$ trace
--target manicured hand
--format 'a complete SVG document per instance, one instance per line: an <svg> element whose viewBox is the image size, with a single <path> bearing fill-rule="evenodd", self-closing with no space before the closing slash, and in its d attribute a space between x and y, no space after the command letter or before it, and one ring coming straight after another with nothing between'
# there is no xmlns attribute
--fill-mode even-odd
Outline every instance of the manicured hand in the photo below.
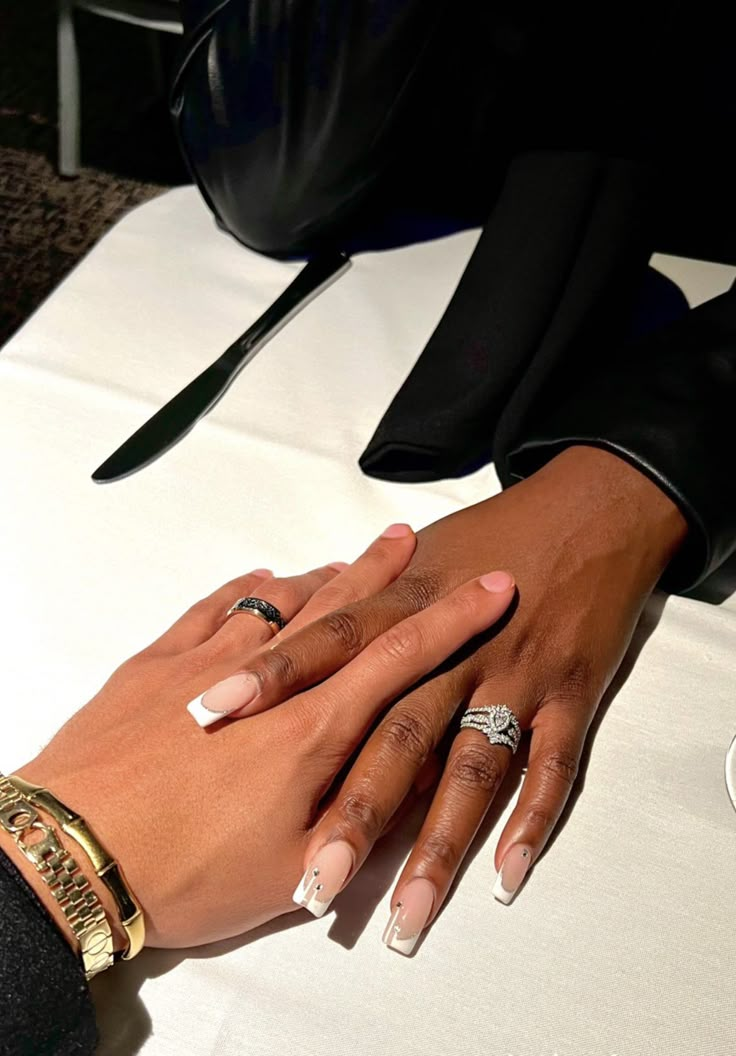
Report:
<svg viewBox="0 0 736 1056"><path fill-rule="evenodd" d="M348 861L347 883L364 861L452 723L466 709L506 704L531 736L527 773L519 798L496 846L496 898L508 903L547 844L574 783L587 730L601 698L621 662L646 599L686 535L685 523L677 508L656 485L614 455L583 446L565 451L532 477L492 499L445 518L420 532L417 550L407 570L378 595L333 612L260 654L241 683L248 691L248 704L231 714L251 718L317 681L329 690L340 668L387 628L430 605L485 568L509 568L519 589L514 615L395 702L367 742L329 809L315 823L304 861L309 869L323 871L325 861ZM512 758L509 748L491 744L480 731L462 729L454 739L440 783L411 856L396 885L385 941L402 952L410 953L422 929L434 919L487 810L502 783ZM338 678L347 701L359 687L347 675L348 667ZM309 890L297 893L308 908L316 909Z"/></svg>
<svg viewBox="0 0 736 1056"><path fill-rule="evenodd" d="M475 577L421 612L391 626L331 680L246 723L220 722L202 731L187 712L186 704L268 645L271 632L259 618L224 614L239 596L256 595L278 606L286 618L302 619L386 586L407 563L416 543L411 531L402 531L378 539L358 561L343 570L328 567L285 580L258 572L232 581L192 607L152 645L123 664L88 705L75 714L34 760L19 770L18 775L47 788L84 817L122 867L145 912L148 945L180 948L236 935L294 907L291 895L305 857L316 809L381 712L410 687L502 615L512 595L493 593L486 579ZM0 844L17 862L53 913L52 896L8 839ZM110 898L82 852L71 847L112 917ZM330 899L346 877L338 871L322 879L313 897ZM117 949L126 941L119 928L114 931ZM59 926L69 938L64 921L57 912Z"/></svg>

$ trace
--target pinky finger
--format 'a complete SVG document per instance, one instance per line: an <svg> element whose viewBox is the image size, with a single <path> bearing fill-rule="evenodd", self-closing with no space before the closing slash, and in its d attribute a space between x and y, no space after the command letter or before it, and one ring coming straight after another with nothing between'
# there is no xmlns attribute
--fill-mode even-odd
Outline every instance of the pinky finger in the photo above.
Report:
<svg viewBox="0 0 736 1056"><path fill-rule="evenodd" d="M582 707L577 715L567 706L550 703L540 709L533 724L527 771L517 803L506 824L497 845L495 858L498 872L492 895L499 901L508 905L514 898L558 823L575 781L591 713Z"/></svg>

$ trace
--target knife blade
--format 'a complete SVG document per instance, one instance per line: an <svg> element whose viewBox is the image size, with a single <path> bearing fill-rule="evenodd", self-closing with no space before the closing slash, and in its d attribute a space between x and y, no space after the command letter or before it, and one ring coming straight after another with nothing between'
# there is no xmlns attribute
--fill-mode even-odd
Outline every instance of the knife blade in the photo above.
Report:
<svg viewBox="0 0 736 1056"><path fill-rule="evenodd" d="M304 307L351 266L351 261L342 251L325 252L309 261L287 288L267 310L217 359L149 419L94 471L91 479L97 483L106 483L121 479L148 465L171 448L190 432L196 423L211 410L222 397L238 375L263 347L272 338Z"/></svg>

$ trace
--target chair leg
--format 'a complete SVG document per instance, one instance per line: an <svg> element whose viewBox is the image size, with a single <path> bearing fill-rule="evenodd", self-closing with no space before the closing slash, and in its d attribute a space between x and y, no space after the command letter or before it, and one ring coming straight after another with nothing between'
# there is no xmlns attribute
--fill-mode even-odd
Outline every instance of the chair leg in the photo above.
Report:
<svg viewBox="0 0 736 1056"><path fill-rule="evenodd" d="M57 44L58 74L58 165L60 173L65 176L77 176L80 165L80 91L78 50L75 32L73 0L59 0L58 11Z"/></svg>

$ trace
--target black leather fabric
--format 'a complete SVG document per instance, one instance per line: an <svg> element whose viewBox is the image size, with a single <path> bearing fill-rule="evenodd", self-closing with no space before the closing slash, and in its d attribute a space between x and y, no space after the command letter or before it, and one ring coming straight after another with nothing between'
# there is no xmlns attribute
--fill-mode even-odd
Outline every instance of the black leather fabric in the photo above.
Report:
<svg viewBox="0 0 736 1056"><path fill-rule="evenodd" d="M662 487L677 502L690 521L689 543L669 568L662 585L671 590L685 589L725 561L736 548L736 475L732 470L736 444L731 416L736 402L736 285L731 290L689 312L683 320L621 346L594 370L582 363L571 386L563 369L548 387L537 417L502 465L507 484L528 475L567 445L583 443L605 448L629 461Z"/></svg>
<svg viewBox="0 0 736 1056"><path fill-rule="evenodd" d="M39 901L6 855L0 851L0 1056L90 1056L97 1046L97 1029L92 1001L81 964Z"/></svg>
<svg viewBox="0 0 736 1056"><path fill-rule="evenodd" d="M649 256L656 249L701 256L708 244L736 262L736 219L731 188L736 171L730 148L736 123L736 101L727 84L734 48L729 15L706 1L697 7L675 0L638 5L622 0L613 19L572 4L473 3L468 0L188 0L184 5L186 51L171 99L181 143L200 188L223 227L248 246L273 255L308 254L327 243L354 250L366 245L387 215L413 213L483 226L483 235L437 328L367 444L359 463L367 475L407 482L464 474L493 459L505 487L566 444L583 440L614 449L656 480L680 503L691 525L689 546L667 581L681 590L698 582L734 549L735 500L728 473L734 444L725 407L734 405L732 302L722 307L718 392L692 335L706 316L702 312L664 339L629 350L632 315ZM703 219L710 208L711 234L703 234Z"/></svg>
<svg viewBox="0 0 736 1056"><path fill-rule="evenodd" d="M429 79L428 51L437 51L449 24L446 0L394 0L366 4L329 0L225 2L198 0L183 7L188 49L174 87L174 111L183 148L197 183L222 225L249 247L277 256L308 252L330 239L343 240L355 215L393 182L390 174L406 171L402 163L410 154L406 132L424 101L441 113L443 88ZM450 161L444 142L437 161L438 171Z"/></svg>

